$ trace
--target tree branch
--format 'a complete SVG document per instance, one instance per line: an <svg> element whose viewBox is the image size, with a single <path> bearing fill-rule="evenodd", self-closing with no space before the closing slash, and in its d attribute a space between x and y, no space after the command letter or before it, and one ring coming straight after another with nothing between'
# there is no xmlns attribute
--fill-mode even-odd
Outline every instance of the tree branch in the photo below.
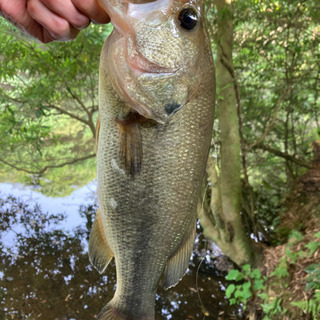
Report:
<svg viewBox="0 0 320 320"><path fill-rule="evenodd" d="M77 116L77 115L71 113L57 106L50 104L48 105L47 106L58 111L62 114L68 115L68 116L81 122L87 125L89 125L89 121L86 120Z"/></svg>
<svg viewBox="0 0 320 320"><path fill-rule="evenodd" d="M261 149L261 150L269 152L275 155L276 156L283 158L302 167L308 168L308 169L312 168L312 166L306 162L297 158L293 155L287 154L289 153L283 152L281 151L268 146L261 143L259 143L252 148L255 149Z"/></svg>
<svg viewBox="0 0 320 320"><path fill-rule="evenodd" d="M261 143L265 138L273 127L276 121L276 115L284 98L285 98L289 91L290 90L288 86L285 91L281 93L277 100L275 107L274 106L273 116L271 116L271 119L265 128L265 129L261 136L255 142L250 145L246 147L246 152L250 151L253 148L257 145Z"/></svg>
<svg viewBox="0 0 320 320"><path fill-rule="evenodd" d="M89 112L88 110L84 104L74 92L68 87L66 88L69 93L72 97L73 98L75 99L83 110L84 111L85 111L89 118L90 116Z"/></svg>
<svg viewBox="0 0 320 320"><path fill-rule="evenodd" d="M78 162L84 161L88 159L92 158L96 156L95 154L90 154L90 155L80 158L75 159L56 165L48 165L39 171L34 171L22 168L19 167L13 164L12 164L5 160L0 158L0 162L4 163L4 164L9 166L12 168L13 168L18 171L22 171L31 174L36 174L40 175L42 174L49 169L54 168L60 168L65 166L74 164Z"/></svg>

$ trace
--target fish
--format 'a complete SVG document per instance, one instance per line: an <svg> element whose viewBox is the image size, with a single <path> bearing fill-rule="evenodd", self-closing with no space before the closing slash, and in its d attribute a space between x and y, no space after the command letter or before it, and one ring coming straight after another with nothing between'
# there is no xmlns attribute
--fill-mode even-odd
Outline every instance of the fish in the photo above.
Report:
<svg viewBox="0 0 320 320"><path fill-rule="evenodd" d="M117 284L114 295L98 315L97 320L151 320L155 318L155 301L157 289L160 283L167 289L176 285L187 271L195 239L197 218L197 207L212 137L215 102L215 72L209 38L206 30L206 20L203 0L156 0L150 1L132 0L99 0L100 5L110 16L114 29L102 48L99 73L99 122L97 136L97 190L99 206L89 239L89 260L100 273L104 272L111 260L115 258Z"/></svg>

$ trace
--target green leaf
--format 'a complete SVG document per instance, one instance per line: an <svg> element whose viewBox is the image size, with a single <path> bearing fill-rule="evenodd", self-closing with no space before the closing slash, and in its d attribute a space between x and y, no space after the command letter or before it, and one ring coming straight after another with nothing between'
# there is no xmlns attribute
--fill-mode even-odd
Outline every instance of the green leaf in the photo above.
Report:
<svg viewBox="0 0 320 320"><path fill-rule="evenodd" d="M313 264L309 265L306 269L305 267L305 271L308 273L311 273L316 271L320 271L320 264Z"/></svg>
<svg viewBox="0 0 320 320"><path fill-rule="evenodd" d="M243 289L243 297L245 303L249 298L253 297L252 296L251 288L251 284L250 282L246 282L245 284L244 282Z"/></svg>
<svg viewBox="0 0 320 320"><path fill-rule="evenodd" d="M269 295L267 293L263 292L261 293L259 293L258 296L259 297L263 300L269 301Z"/></svg>
<svg viewBox="0 0 320 320"><path fill-rule="evenodd" d="M309 254L310 256L314 254L316 250L320 247L320 242L310 241L312 242L310 242L304 246L307 247L309 250Z"/></svg>
<svg viewBox="0 0 320 320"><path fill-rule="evenodd" d="M226 280L235 281L239 281L243 279L243 277L242 273L239 272L239 270L233 269L232 270L231 269L226 277Z"/></svg>
<svg viewBox="0 0 320 320"><path fill-rule="evenodd" d="M234 292L236 287L235 286L234 284L230 284L227 288L225 292L227 298L229 299Z"/></svg>
<svg viewBox="0 0 320 320"><path fill-rule="evenodd" d="M281 259L279 266L270 274L271 278L272 276L276 276L278 278L283 278L289 276L289 274L287 268L287 263L285 259Z"/></svg>
<svg viewBox="0 0 320 320"><path fill-rule="evenodd" d="M291 245L295 243L299 242L303 240L303 234L296 230L292 230L290 233L289 237L290 241L290 243Z"/></svg>
<svg viewBox="0 0 320 320"><path fill-rule="evenodd" d="M265 288L264 283L263 281L258 279L259 280L255 280L254 283L254 290L257 291L258 291Z"/></svg>
<svg viewBox="0 0 320 320"><path fill-rule="evenodd" d="M253 278L254 279L261 279L261 274L260 270L256 268L257 269L254 269L251 275Z"/></svg>
<svg viewBox="0 0 320 320"><path fill-rule="evenodd" d="M247 264L243 266L242 269L243 271L248 272L251 270L251 265L249 264Z"/></svg>

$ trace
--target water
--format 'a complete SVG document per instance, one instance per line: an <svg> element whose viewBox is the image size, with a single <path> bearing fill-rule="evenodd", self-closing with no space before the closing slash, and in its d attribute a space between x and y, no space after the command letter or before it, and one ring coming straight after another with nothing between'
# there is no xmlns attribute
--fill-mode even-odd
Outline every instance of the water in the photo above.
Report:
<svg viewBox="0 0 320 320"><path fill-rule="evenodd" d="M87 320L94 319L105 304L112 298L116 286L115 267L112 262L103 276L97 273L89 263L86 250L86 246L88 235L96 208L95 181L82 188L74 191L70 196L62 198L52 198L20 185L0 184L0 198L2 202L0 212L0 248L1 252L0 269L0 320L18 319L29 320L37 319L54 320ZM238 308L229 306L224 296L226 283L224 279L225 273L217 269L215 264L230 266L225 258L216 256L221 254L213 243L205 241L199 226L198 233L193 255L187 274L177 286L167 291L163 290L160 282L156 303L156 319L214 319L241 319ZM20 199L8 197L10 194Z"/></svg>

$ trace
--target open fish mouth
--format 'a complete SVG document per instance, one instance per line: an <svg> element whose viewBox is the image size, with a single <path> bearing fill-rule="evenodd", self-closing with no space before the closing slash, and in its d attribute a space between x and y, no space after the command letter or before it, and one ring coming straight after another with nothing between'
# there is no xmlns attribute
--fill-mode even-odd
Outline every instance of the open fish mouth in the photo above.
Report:
<svg viewBox="0 0 320 320"><path fill-rule="evenodd" d="M167 76L176 74L181 68L177 68L175 69L164 67L160 65L150 61L141 54L137 52L137 54L127 57L127 61L130 68L132 70L136 73L141 74L145 73L150 74L163 74Z"/></svg>

